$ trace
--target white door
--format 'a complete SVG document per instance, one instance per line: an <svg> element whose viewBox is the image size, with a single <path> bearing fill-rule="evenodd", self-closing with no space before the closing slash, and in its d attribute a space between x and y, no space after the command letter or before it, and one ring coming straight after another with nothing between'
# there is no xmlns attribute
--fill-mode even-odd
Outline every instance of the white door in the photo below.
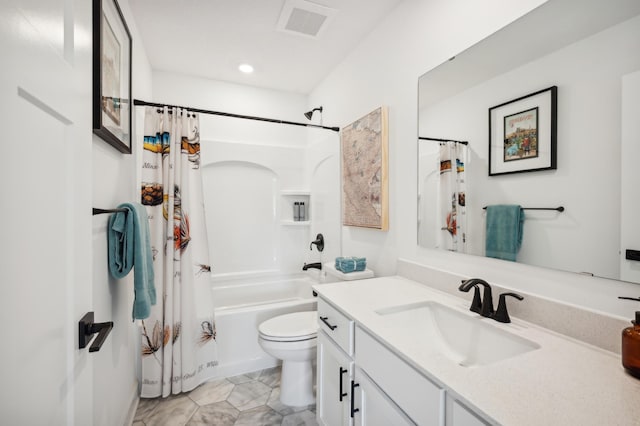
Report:
<svg viewBox="0 0 640 426"><path fill-rule="evenodd" d="M0 424L90 425L93 421L92 360L87 350L78 350L77 324L82 315L91 308L91 144L91 0L1 0L0 5L0 140L1 250L0 343Z"/></svg>

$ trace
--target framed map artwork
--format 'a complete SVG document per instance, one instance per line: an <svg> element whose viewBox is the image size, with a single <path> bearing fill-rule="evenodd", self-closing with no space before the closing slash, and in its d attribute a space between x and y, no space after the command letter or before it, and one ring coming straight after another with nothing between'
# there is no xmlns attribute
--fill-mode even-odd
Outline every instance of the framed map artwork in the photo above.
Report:
<svg viewBox="0 0 640 426"><path fill-rule="evenodd" d="M343 220L343 225L379 229L384 231L388 230L388 117L386 107L381 107L341 129Z"/></svg>

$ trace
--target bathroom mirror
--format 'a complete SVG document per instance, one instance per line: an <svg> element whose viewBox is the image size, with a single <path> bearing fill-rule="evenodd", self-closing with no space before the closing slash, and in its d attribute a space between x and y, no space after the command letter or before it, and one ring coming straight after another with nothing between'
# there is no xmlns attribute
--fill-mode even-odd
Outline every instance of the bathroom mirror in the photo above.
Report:
<svg viewBox="0 0 640 426"><path fill-rule="evenodd" d="M523 207L565 208L563 212L555 210L525 210L523 237L517 261L533 265L637 282L633 275L625 275L625 249L640 249L640 240L627 240L637 230L633 218L627 219L624 212L640 208L635 192L620 183L630 178L634 164L623 161L637 135L630 110L640 97L640 3L636 0L551 0L419 78L418 201L418 245L422 247L448 249L446 217L438 212L442 203L452 203L441 189L439 142L422 138L468 141L467 159L465 165L465 253L481 256L485 254L485 206L497 204L517 204ZM557 169L488 176L489 112L491 108L548 88L557 86Z"/></svg>

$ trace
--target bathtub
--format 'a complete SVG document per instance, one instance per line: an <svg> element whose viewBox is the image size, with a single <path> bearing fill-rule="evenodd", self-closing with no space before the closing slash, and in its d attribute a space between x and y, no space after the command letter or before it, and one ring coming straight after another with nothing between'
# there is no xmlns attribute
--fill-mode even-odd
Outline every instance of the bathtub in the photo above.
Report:
<svg viewBox="0 0 640 426"><path fill-rule="evenodd" d="M281 277L224 278L216 277L212 278L212 289L215 308L219 366L217 377L229 377L279 365L279 361L264 352L258 342L258 325L269 318L288 313L315 310L317 303L312 294L311 286L316 282L304 275Z"/></svg>

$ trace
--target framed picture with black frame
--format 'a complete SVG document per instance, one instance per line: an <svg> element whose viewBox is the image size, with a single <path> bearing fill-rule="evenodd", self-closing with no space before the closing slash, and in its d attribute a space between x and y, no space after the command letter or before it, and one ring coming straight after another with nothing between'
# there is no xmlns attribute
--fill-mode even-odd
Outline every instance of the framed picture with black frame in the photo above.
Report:
<svg viewBox="0 0 640 426"><path fill-rule="evenodd" d="M121 152L130 154L132 150L132 90L131 86L132 74L132 38L117 0L93 0L93 132Z"/></svg>
<svg viewBox="0 0 640 426"><path fill-rule="evenodd" d="M557 169L557 86L553 86L489 108L489 176L554 169Z"/></svg>

